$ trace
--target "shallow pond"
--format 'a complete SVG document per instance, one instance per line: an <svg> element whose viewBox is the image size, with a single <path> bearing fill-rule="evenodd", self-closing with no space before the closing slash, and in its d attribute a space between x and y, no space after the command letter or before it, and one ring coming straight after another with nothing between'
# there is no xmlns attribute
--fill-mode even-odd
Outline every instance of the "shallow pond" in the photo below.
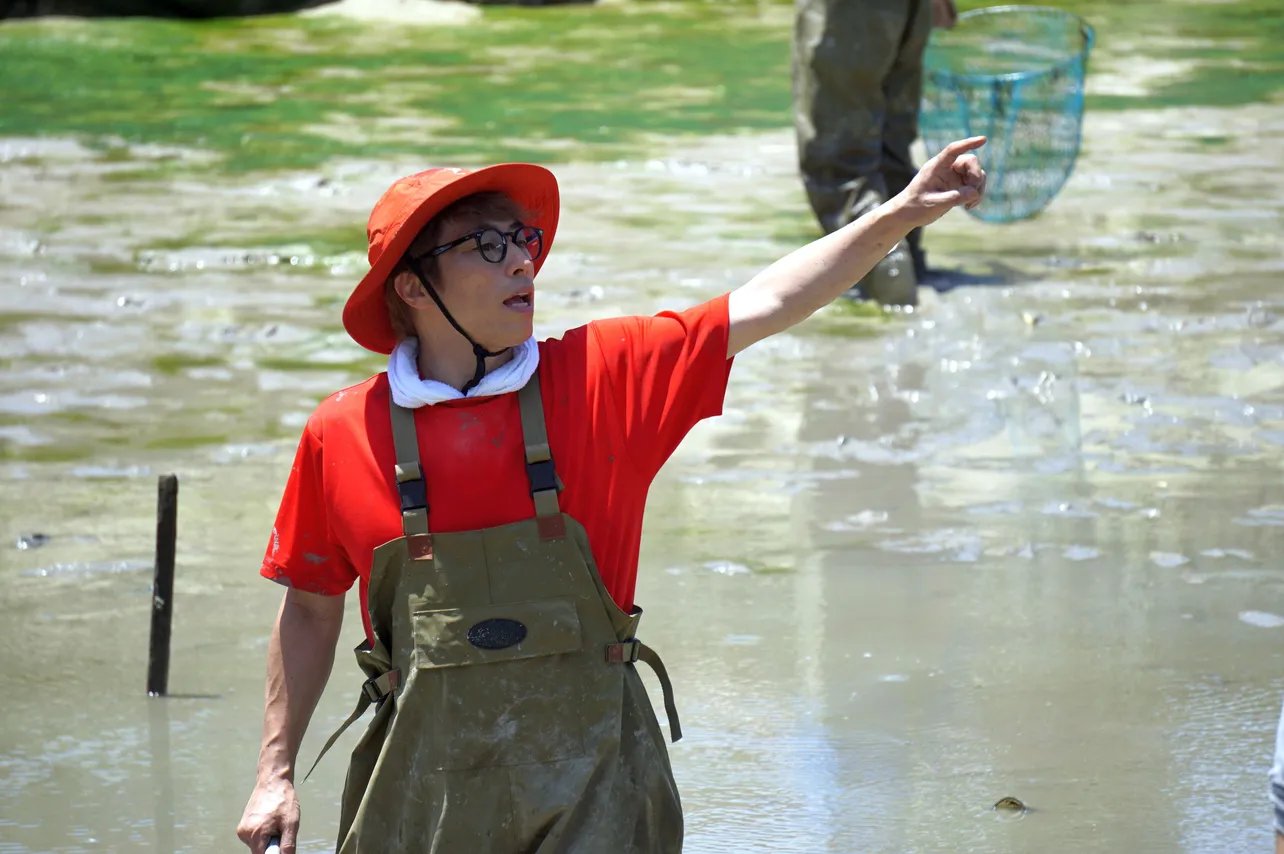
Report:
<svg viewBox="0 0 1284 854"><path fill-rule="evenodd" d="M640 576L647 638L667 659L687 734L672 752L688 816L688 852L1251 852L1270 845L1265 780L1284 681L1284 503L1278 484L1284 449L1284 260L1279 253L1284 195L1284 59L1265 3L1166 4L1160 16L1132 4L1078 4L1098 29L1082 160L1067 189L1040 219L998 228L952 213L928 234L930 259L957 272L910 314L837 307L738 358L723 417L696 429L652 490ZM797 179L788 113L788 6L621 5L590 8L485 11L485 26L397 28L296 16L230 23L40 21L0 25L0 67L8 90L0 126L0 705L0 852L227 851L254 775L267 633L281 593L256 573L300 427L317 400L382 368L343 335L338 308L364 268L363 224L371 204L393 178L433 162L529 158L552 164L564 188L563 228L539 282L539 333L553 335L598 316L686 306L735 286L816 232ZM143 697L157 474L181 475L178 574L171 699ZM352 730L303 787L305 853L328 850ZM350 708L359 675L346 654L361 630L351 608L334 677L302 750L305 764ZM990 809L1005 795L1032 807L1019 821Z"/></svg>

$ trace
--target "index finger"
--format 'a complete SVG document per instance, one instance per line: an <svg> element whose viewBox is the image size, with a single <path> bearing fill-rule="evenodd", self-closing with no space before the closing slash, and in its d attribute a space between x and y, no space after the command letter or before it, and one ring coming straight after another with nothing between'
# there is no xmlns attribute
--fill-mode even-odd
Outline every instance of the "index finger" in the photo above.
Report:
<svg viewBox="0 0 1284 854"><path fill-rule="evenodd" d="M987 141L987 137L983 136L975 136L950 143L942 150L942 155L948 155L951 159L956 158L963 154L977 149L983 146Z"/></svg>

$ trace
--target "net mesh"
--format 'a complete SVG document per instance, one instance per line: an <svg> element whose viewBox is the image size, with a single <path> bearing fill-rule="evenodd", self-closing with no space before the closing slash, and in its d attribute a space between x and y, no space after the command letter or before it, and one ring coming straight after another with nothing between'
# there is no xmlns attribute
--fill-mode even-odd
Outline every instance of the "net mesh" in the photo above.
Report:
<svg viewBox="0 0 1284 854"><path fill-rule="evenodd" d="M1044 209L1061 190L1073 169L1080 148L1084 80L1094 36L1091 27L1079 17L1055 8L1005 5L961 14L954 29L935 31L924 58L924 89L919 132L932 153L954 140L983 134L989 141L977 154L987 173L986 199L969 213L986 222L1008 222L1031 217Z"/></svg>

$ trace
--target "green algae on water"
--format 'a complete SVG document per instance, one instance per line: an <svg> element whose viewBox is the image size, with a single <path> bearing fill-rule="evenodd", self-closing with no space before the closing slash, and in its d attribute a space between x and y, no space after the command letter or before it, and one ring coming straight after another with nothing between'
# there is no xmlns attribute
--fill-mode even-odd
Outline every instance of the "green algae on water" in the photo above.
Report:
<svg viewBox="0 0 1284 854"><path fill-rule="evenodd" d="M225 358L217 357L209 357L190 355L177 352L172 352L153 357L150 362L151 369L161 374L169 376L178 375L192 369L204 369L220 367L225 367L227 363Z"/></svg>
<svg viewBox="0 0 1284 854"><path fill-rule="evenodd" d="M1125 59L1142 67L1160 63L1173 65L1172 71L1146 84L1143 92L1135 94L1088 94L1086 109L1130 110L1196 106L1232 107L1284 98L1284 20L1278 0L1230 0L1226 2L1195 2L1188 0L1120 3L1113 0L1061 0L1050 5L1078 14L1094 28L1096 43L1089 60L1089 78L1096 71L1110 72L1112 61ZM982 0L960 0L960 12L995 5Z"/></svg>
<svg viewBox="0 0 1284 854"><path fill-rule="evenodd" d="M101 148L104 160L128 167L103 177L116 182L150 179L184 165L179 155L129 169L130 145L153 144L216 152L228 171L315 167L332 158L413 157L431 163L600 160L636 155L654 135L698 135L786 127L791 122L789 64L792 11L787 4L728 1L535 8L485 7L481 23L465 27L392 27L296 16L198 21L131 19L9 21L0 26L0 70L6 81L5 109L0 112L0 136L75 136ZM1069 0L1058 5L1083 15L1098 33L1093 68L1119 58L1173 63L1181 71L1151 82L1144 94L1092 94L1088 109L1126 109L1190 105L1229 106L1284 97L1284 20L1271 0L1201 4L1176 0L1143 4ZM1123 33L1130 43L1111 54ZM963 10L986 4L964 0Z"/></svg>
<svg viewBox="0 0 1284 854"><path fill-rule="evenodd" d="M23 21L0 26L0 66L8 83L0 135L65 135L218 150L231 170L313 167L333 157L414 156L437 162L613 157L642 133L699 134L779 126L789 110L787 9L740 3L670 5L663 8L579 7L548 9L486 9L484 24L462 28L390 28L289 16L205 22L149 20Z"/></svg>

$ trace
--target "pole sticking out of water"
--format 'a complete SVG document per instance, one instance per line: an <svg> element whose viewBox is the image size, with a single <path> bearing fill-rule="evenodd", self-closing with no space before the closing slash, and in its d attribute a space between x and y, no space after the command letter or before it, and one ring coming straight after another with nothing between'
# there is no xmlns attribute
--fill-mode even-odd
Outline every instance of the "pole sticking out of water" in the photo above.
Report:
<svg viewBox="0 0 1284 854"><path fill-rule="evenodd" d="M178 485L177 475L161 475L158 486L158 508L148 672L147 677L147 693L151 696L163 696L167 695L173 604L173 586L176 552L176 532Z"/></svg>

